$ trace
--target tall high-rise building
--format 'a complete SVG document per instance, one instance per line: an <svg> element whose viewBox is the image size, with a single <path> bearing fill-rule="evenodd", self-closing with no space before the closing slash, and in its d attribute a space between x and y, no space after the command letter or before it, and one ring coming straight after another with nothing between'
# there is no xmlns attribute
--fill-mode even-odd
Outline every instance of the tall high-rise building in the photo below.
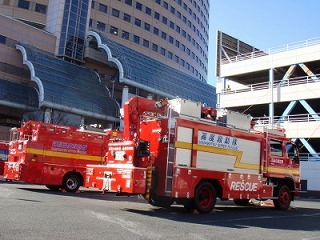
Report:
<svg viewBox="0 0 320 240"><path fill-rule="evenodd" d="M207 84L209 25L209 0L177 0L173 1L157 0L59 0L55 1L43 0L2 0L0 4L1 29L0 34L0 51L5 54L0 57L0 74L1 94L5 96L15 96L19 91L21 101L16 98L4 97L0 104L0 115L6 120L0 124L13 126L23 114L25 120L35 117L34 111L42 118L52 122L60 121L65 112L70 116L64 122L71 122L71 115L80 123L91 123L105 121L110 122L117 121L119 105L130 95L151 96L156 99L180 97L215 106L215 88Z"/></svg>

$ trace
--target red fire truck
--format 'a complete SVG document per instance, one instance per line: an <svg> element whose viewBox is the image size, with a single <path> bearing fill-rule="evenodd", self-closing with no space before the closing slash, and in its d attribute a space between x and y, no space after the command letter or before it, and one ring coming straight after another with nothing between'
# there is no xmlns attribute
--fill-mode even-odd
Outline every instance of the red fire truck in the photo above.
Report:
<svg viewBox="0 0 320 240"><path fill-rule="evenodd" d="M82 185L85 174L86 165L89 163L94 164L103 164L109 135L103 132L96 132L83 130L72 127L61 126L52 124L46 124L42 122L30 121L24 124L21 128L15 128L11 130L11 140L9 146L9 152L8 161L5 166L4 178L8 180L20 180L28 183L45 185L52 190L57 190L62 188L69 192L75 192Z"/></svg>
<svg viewBox="0 0 320 240"><path fill-rule="evenodd" d="M216 110L212 108L204 108L198 103L180 99L157 101L134 97L125 104L123 110L124 131L118 137L114 135L109 142L105 165L88 165L86 173L85 186L98 188L104 191L111 191L127 194L140 194L152 204L156 206L168 207L174 202L183 205L189 209L194 209L204 213L209 212L214 208L217 197L223 200L232 199L239 205L247 205L250 199L257 199L262 200L273 199L275 207L279 209L288 209L291 202L298 193L300 186L300 174L299 159L297 149L291 141L285 137L284 131L270 129L263 131L254 130L251 117L231 111ZM289 157L288 149L292 149L292 157Z"/></svg>
<svg viewBox="0 0 320 240"><path fill-rule="evenodd" d="M6 142L0 141L0 175L3 175L4 171L4 167L6 160L7 162L8 154L8 143Z"/></svg>

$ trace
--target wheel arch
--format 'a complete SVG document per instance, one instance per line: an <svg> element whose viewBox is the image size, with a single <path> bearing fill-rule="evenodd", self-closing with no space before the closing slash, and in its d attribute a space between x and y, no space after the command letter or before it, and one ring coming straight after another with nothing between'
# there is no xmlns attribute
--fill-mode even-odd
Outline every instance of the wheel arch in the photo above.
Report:
<svg viewBox="0 0 320 240"><path fill-rule="evenodd" d="M277 179L273 180L277 183L277 187L275 188L274 195L277 194L277 190L281 188L281 186L285 185L288 186L288 187L291 192L291 197L293 201L294 199L295 193L294 195L295 190L294 188L295 186L293 178L289 177L285 177L287 178L279 179Z"/></svg>
<svg viewBox="0 0 320 240"><path fill-rule="evenodd" d="M68 175L74 175L78 176L80 181L80 185L83 186L84 181L84 177L83 176L79 171L73 170L71 171L69 171L64 174L62 179L62 183L66 180L64 179L68 177Z"/></svg>
<svg viewBox="0 0 320 240"><path fill-rule="evenodd" d="M220 198L222 197L223 190L218 180L216 179L204 178L200 180L196 185L194 189L195 191L199 185L204 182L208 182L212 184L216 191L217 197Z"/></svg>

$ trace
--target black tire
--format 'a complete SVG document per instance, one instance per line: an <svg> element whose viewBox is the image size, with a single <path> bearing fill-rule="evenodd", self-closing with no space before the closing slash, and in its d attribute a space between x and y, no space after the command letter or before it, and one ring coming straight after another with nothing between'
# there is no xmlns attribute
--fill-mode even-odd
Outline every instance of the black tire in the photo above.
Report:
<svg viewBox="0 0 320 240"><path fill-rule="evenodd" d="M56 191L60 190L61 186L53 185L46 185L46 186L49 190Z"/></svg>
<svg viewBox="0 0 320 240"><path fill-rule="evenodd" d="M198 212L203 213L210 213L213 209L216 203L216 197L217 199L216 191L214 187L211 183L207 182L201 182L197 187L195 192L194 205L195 208Z"/></svg>
<svg viewBox="0 0 320 240"><path fill-rule="evenodd" d="M233 200L236 205L241 206L248 206L249 204L250 199L235 199Z"/></svg>
<svg viewBox="0 0 320 240"><path fill-rule="evenodd" d="M81 181L79 175L74 173L70 173L66 175L65 175L63 179L63 189L64 189L68 192L76 192L78 190L81 185Z"/></svg>
<svg viewBox="0 0 320 240"><path fill-rule="evenodd" d="M273 200L274 206L278 209L283 210L287 210L290 206L292 199L290 190L288 186L287 185L283 185L278 188L277 188L275 193L275 197L277 197L277 198Z"/></svg>
<svg viewBox="0 0 320 240"><path fill-rule="evenodd" d="M190 210L194 209L194 200L192 199L190 199L186 201L185 202L183 205L185 210L188 211L192 211Z"/></svg>
<svg viewBox="0 0 320 240"><path fill-rule="evenodd" d="M150 196L150 198L148 202L152 205L155 206L159 207L168 208L174 203L174 199L170 197L161 196L157 196L152 194L152 196Z"/></svg>

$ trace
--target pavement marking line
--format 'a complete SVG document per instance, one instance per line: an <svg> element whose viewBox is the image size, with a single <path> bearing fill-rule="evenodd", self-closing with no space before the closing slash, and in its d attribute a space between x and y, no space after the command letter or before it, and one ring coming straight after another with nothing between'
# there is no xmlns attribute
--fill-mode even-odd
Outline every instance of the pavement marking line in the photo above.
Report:
<svg viewBox="0 0 320 240"><path fill-rule="evenodd" d="M148 238L152 239L162 237L154 233L151 233L150 230L143 230L142 226L141 228L141 223L140 225L135 222L122 219L113 215L111 216L104 214L92 211L86 211L91 215L101 220L107 221L113 224L119 225L121 227L132 233L141 237L146 237L146 232L148 232ZM139 230L140 228L140 232Z"/></svg>
<svg viewBox="0 0 320 240"><path fill-rule="evenodd" d="M207 223L211 223L220 222L218 223L225 222L242 221L258 220L265 219L285 218L300 217L307 217L320 216L320 212L316 213L308 214L304 214L291 215L281 216L262 216L258 217L242 218L236 218L227 220L211 221L201 221L200 223L206 224Z"/></svg>

